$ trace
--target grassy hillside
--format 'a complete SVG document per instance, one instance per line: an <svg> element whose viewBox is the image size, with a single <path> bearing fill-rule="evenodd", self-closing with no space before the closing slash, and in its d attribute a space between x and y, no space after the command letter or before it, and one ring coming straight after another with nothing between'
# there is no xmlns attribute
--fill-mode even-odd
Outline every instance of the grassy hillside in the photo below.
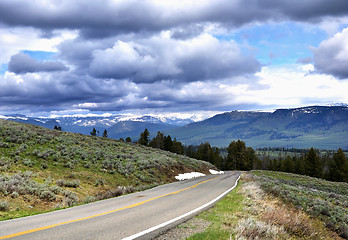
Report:
<svg viewBox="0 0 348 240"><path fill-rule="evenodd" d="M300 175L267 171L243 172L239 185L212 208L155 240L171 239L173 235L178 239L188 238L193 240L208 239L316 239L348 239L348 198L348 184L332 182Z"/></svg>
<svg viewBox="0 0 348 240"><path fill-rule="evenodd" d="M306 176L286 173L267 171L253 171L253 173L263 189L271 194L280 198L285 202L291 204L309 214L313 217L317 218L324 222L329 229L338 233L342 237L348 240L348 183L342 183L332 182L321 179L313 178Z"/></svg>
<svg viewBox="0 0 348 240"><path fill-rule="evenodd" d="M0 220L23 216L88 202L148 188L160 184L174 181L174 177L179 173L191 171L199 171L205 173L213 166L205 162L163 151L110 139L58 131L32 125L3 120L0 120Z"/></svg>

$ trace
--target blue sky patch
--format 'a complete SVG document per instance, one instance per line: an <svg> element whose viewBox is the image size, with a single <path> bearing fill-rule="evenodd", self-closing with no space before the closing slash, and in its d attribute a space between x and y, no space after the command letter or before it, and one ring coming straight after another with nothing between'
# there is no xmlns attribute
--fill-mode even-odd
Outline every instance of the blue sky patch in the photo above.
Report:
<svg viewBox="0 0 348 240"><path fill-rule="evenodd" d="M40 61L47 60L54 60L56 53L55 52L39 51L35 51L23 50L22 52L30 56L30 57Z"/></svg>
<svg viewBox="0 0 348 240"><path fill-rule="evenodd" d="M3 64L1 65L0 66L0 74L2 75L6 72L8 68L8 64Z"/></svg>
<svg viewBox="0 0 348 240"><path fill-rule="evenodd" d="M294 23L286 22L287 23L257 25L250 27L246 27L239 30L230 35L221 36L217 36L218 39L233 40L240 44L246 52L253 53L256 58L264 64L278 65L296 63L297 60L303 58L311 57L312 53L309 47L311 46L316 47L324 40L328 37L326 32L321 29L310 26L305 26Z"/></svg>

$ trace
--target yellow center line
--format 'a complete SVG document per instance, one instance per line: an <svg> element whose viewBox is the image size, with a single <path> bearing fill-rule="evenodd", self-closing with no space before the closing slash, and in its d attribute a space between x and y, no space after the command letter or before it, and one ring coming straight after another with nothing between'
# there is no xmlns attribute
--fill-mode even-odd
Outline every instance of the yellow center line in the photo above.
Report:
<svg viewBox="0 0 348 240"><path fill-rule="evenodd" d="M106 212L97 214L90 216L78 219L68 221L38 228L28 230L8 235L0 237L0 239L5 239L23 235L47 229L54 228L54 227L66 224L76 222L101 216L115 212L122 210L136 207L157 199L171 195L177 194L183 191L197 187L199 185L215 179L219 177L214 177L214 178L203 181L196 184L192 186L173 192L156 197L147 200L134 204L120 208Z"/></svg>

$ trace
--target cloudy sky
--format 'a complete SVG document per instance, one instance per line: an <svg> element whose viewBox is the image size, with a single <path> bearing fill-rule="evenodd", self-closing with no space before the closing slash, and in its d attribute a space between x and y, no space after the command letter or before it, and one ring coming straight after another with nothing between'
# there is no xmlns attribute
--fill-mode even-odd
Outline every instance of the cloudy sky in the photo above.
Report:
<svg viewBox="0 0 348 240"><path fill-rule="evenodd" d="M184 0L74 0L0 0L0 114L21 113L29 115L39 115L85 113L169 113L218 112L236 110L259 110L341 102L348 103L348 0Z"/></svg>

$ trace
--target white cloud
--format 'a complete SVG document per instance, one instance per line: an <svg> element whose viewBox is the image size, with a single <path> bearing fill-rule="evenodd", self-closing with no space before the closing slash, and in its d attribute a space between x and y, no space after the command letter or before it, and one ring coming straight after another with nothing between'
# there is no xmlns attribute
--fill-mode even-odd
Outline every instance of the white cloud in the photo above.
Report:
<svg viewBox="0 0 348 240"><path fill-rule="evenodd" d="M264 67L261 72L257 74L260 78L261 83L269 85L269 89L257 91L252 91L249 95L244 95L241 101L257 101L261 104L266 106L274 105L278 107L282 107L286 106L291 107L296 107L321 103L336 102L348 102L348 96L346 93L346 89L348 89L348 81L340 81L329 75L325 75L316 73L308 73L308 66L294 66L282 67Z"/></svg>
<svg viewBox="0 0 348 240"><path fill-rule="evenodd" d="M313 48L312 50L314 54L314 62L316 70L321 73L330 74L342 79L348 79L348 28L344 28L341 32L337 33L332 37L320 43L319 48Z"/></svg>

